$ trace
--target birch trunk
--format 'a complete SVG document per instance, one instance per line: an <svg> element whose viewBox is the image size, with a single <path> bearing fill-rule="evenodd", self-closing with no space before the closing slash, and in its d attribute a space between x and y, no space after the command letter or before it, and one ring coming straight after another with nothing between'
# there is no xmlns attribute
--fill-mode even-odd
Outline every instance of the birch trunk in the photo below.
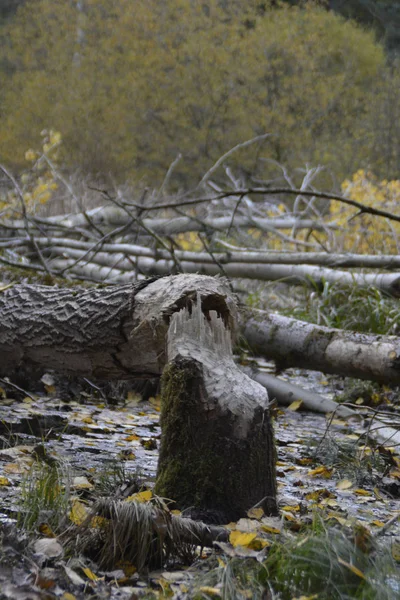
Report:
<svg viewBox="0 0 400 600"><path fill-rule="evenodd" d="M304 229L325 230L332 227L311 219L284 218L269 218L254 216L235 215L234 217L228 216L221 216L209 217L204 219L184 217L162 218L145 218L134 222L129 226L129 231L138 231L142 229L141 223L153 232L163 235L173 235L193 231L203 231L207 229L218 231L225 231L232 228L258 228L265 231L270 231L276 229L284 229L289 230L293 228L300 230ZM86 215L82 213L41 218L36 218L36 222L46 226L60 226L71 229L88 227L88 216L92 223L98 226L113 227L125 226L131 220L128 212L117 207L111 206L93 208L86 211ZM11 221L4 221L4 225L10 225L15 229L25 230L25 224L21 219Z"/></svg>
<svg viewBox="0 0 400 600"><path fill-rule="evenodd" d="M239 278L266 281L281 281L293 285L302 285L306 284L321 287L327 282L333 284L357 285L364 288L375 287L386 293L395 297L400 297L400 273L356 273L308 265L236 263L232 262L222 264L214 257L215 261L199 262L176 258L162 258L146 256L127 256L123 253L118 254L94 251L86 252L65 246L52 246L51 253L54 258L47 262L48 268L56 274L58 270L68 269L72 273L84 278L90 276L91 280L121 283L130 279L132 270L148 276L169 274L178 268L185 273L198 273L210 276L223 274L231 278Z"/></svg>
<svg viewBox="0 0 400 600"><path fill-rule="evenodd" d="M357 333L318 326L279 315L266 313L256 318L251 318L243 326L242 333L251 349L257 354L276 361L280 368L298 367L362 379L368 379L384 383L400 383L400 338L396 336L379 336Z"/></svg>
<svg viewBox="0 0 400 600"><path fill-rule="evenodd" d="M316 252L289 252L257 251L245 250L232 250L213 252L212 256L206 252L175 250L174 254L179 260L200 263L212 263L216 261L221 264L234 263L284 265L310 265L327 267L389 269L400 269L400 255L382 255L344 254ZM118 254L127 257L147 257L155 259L171 259L171 254L165 250L152 248L135 244L123 243L117 243L91 242L69 238L36 237L35 240L39 247L44 248L58 249L59 253L70 249L81 250L85 252L104 252L110 256ZM29 241L25 239L12 239L0 243L0 247L9 248L18 248L29 247Z"/></svg>

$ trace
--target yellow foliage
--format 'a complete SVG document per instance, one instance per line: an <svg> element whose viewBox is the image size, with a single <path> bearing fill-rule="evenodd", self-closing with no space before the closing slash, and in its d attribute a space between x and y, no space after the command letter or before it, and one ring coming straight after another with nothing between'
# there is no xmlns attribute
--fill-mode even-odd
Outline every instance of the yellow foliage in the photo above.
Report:
<svg viewBox="0 0 400 600"><path fill-rule="evenodd" d="M21 201L28 212L35 212L37 206L41 204L45 204L52 198L53 194L58 188L55 169L59 155L59 150L62 140L61 133L52 129L49 132L45 130L41 132L43 138L42 143L42 151L40 152L30 149L26 151L24 156L26 161L34 163L30 171L25 171L20 178L20 187L22 194L14 190L8 192L2 196L0 194L0 210L10 209L5 212L5 216L11 216L15 217L22 212Z"/></svg>
<svg viewBox="0 0 400 600"><path fill-rule="evenodd" d="M337 224L341 228L336 235L337 249L352 252L374 254L398 254L400 247L400 223L388 220L384 218L366 214L359 214L359 209L334 200L330 205L330 222ZM385 180L379 181L372 173L359 169L350 180L345 180L342 185L343 195L364 205L385 210L399 215L398 207L400 203L400 180L389 181Z"/></svg>
<svg viewBox="0 0 400 600"><path fill-rule="evenodd" d="M33 144L39 129L50 122L63 131L69 164L122 177L147 178L153 183L161 180L179 151L184 157L174 170L179 184L192 182L224 152L244 140L265 132L272 134L263 147L271 157L290 166L313 162L331 163L347 173L348 155L365 156L368 149L355 143L370 105L368 93L375 88L377 74L384 66L383 50L375 42L372 34L322 8L281 5L277 9L253 0L247 3L209 0L206 4L189 0L162 2L155 0L86 0L82 9L76 3L63 0L27 0L4 30L7 42L1 45L0 57L9 67L1 95L0 154L9 165L22 166L23 151ZM49 133L43 152L48 153L60 142L55 131ZM234 160L252 168L254 156L238 152ZM36 160L28 150L28 160Z"/></svg>

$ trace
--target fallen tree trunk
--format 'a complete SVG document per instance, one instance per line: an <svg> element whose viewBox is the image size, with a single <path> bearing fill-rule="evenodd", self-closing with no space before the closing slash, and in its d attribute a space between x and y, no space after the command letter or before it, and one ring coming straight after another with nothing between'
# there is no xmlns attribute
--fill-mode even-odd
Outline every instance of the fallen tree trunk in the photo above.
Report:
<svg viewBox="0 0 400 600"><path fill-rule="evenodd" d="M243 370L250 377L266 388L271 401L276 400L277 404L284 406L289 406L295 401L301 401L304 409L325 414L333 412L338 416L347 417L355 415L355 411L332 400L288 382L256 369L249 367L244 367Z"/></svg>
<svg viewBox="0 0 400 600"><path fill-rule="evenodd" d="M307 229L318 230L334 229L335 226L323 224L314 219L301 219L293 217L281 218L268 218L250 215L246 216L238 214L233 217L229 216L220 216L208 217L204 219L181 216L170 218L136 218L134 210L130 216L129 206L124 210L115 206L104 206L88 210L85 214L80 213L67 215L60 215L46 218L34 217L32 221L32 226L36 225L38 234L44 225L54 228L58 226L69 229L80 228L87 228L91 223L97 226L102 226L114 228L127 225L133 217L135 221L129 224L129 231L139 232L143 227L161 235L175 235L179 233L203 231L211 229L217 231L223 231L234 228L258 228L265 231L270 231L276 229L284 229L289 230L293 228L297 230ZM3 220L3 226L16 230L25 231L26 223L21 219L17 220Z"/></svg>
<svg viewBox="0 0 400 600"><path fill-rule="evenodd" d="M61 373L104 379L128 379L138 377L150 378L161 374L166 362L165 341L171 314L192 301L200 293L203 311L216 310L233 331L236 315L235 301L229 295L222 280L194 275L178 275L129 285L99 289L62 288L34 285L16 285L0 293L0 374L8 375L22 364L53 369Z"/></svg>
<svg viewBox="0 0 400 600"><path fill-rule="evenodd" d="M275 314L262 313L256 318L252 318L243 324L242 333L247 343L254 353L276 361L280 368L298 367L362 379L368 379L383 383L400 383L400 338L396 336L376 336L323 327Z"/></svg>
<svg viewBox="0 0 400 600"><path fill-rule="evenodd" d="M88 277L92 280L122 283L130 279L132 270L148 276L165 275L178 270L184 273L198 273L210 276L222 274L228 277L268 281L281 281L293 285L308 285L322 287L325 283L355 285L365 288L375 287L392 296L400 297L400 273L356 273L308 265L265 264L238 262L220 263L216 256L211 255L206 262L191 261L174 253L167 258L159 258L160 254L153 252L153 256L148 256L148 250L143 257L138 253L132 256L122 253L118 254L95 250L83 251L72 247L54 245L46 254L50 254L47 264L50 271L56 273L67 270L83 278Z"/></svg>
<svg viewBox="0 0 400 600"><path fill-rule="evenodd" d="M244 249L235 251L218 251L213 253L178 250L174 250L173 254L178 260L199 263L215 263L226 264L230 263L292 265L309 265L331 267L353 268L400 269L400 255L379 255L345 254L314 252L291 252L253 251ZM147 257L155 259L171 259L171 253L159 248L155 249L137 244L97 242L66 238L38 237L34 240L39 247L49 249L58 248L60 252L69 249L81 250L85 252L103 252L111 256L117 254L127 257ZM25 239L11 239L0 243L0 247L9 248L30 248L30 240Z"/></svg>
<svg viewBox="0 0 400 600"><path fill-rule="evenodd" d="M275 470L275 455L273 433L269 412L268 395L264 388L252 380L237 367L232 358L231 337L222 320L213 310L209 314L209 321L205 319L199 303L190 311L186 308L172 316L168 336L168 362L162 377L161 443L155 491L161 496L174 499L181 508L193 507L219 516L221 522L238 519L256 504L262 507L266 514L277 514Z"/></svg>

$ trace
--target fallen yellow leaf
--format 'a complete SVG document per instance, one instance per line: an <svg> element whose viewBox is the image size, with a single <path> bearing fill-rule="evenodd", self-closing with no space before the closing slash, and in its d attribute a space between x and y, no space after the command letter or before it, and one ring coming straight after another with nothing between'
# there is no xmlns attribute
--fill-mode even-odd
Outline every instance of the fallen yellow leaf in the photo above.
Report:
<svg viewBox="0 0 400 600"><path fill-rule="evenodd" d="M299 512L300 510L300 506L298 505L290 506L292 505L289 505L281 507L281 510L285 512Z"/></svg>
<svg viewBox="0 0 400 600"><path fill-rule="evenodd" d="M136 441L140 440L140 437L136 434L131 434L124 439L127 441Z"/></svg>
<svg viewBox="0 0 400 600"><path fill-rule="evenodd" d="M343 479L337 483L336 488L340 490L345 490L350 488L353 486L353 482L347 479Z"/></svg>
<svg viewBox="0 0 400 600"><path fill-rule="evenodd" d="M0 486L10 486L11 484L10 480L7 478L3 476L0 476Z"/></svg>
<svg viewBox="0 0 400 600"><path fill-rule="evenodd" d="M98 581L100 578L87 567L82 568L82 570L87 577L92 581Z"/></svg>
<svg viewBox="0 0 400 600"><path fill-rule="evenodd" d="M50 526L46 523L42 523L39 527L39 531L45 536L50 538L54 538L56 537Z"/></svg>
<svg viewBox="0 0 400 600"><path fill-rule="evenodd" d="M203 586L199 588L199 591L212 597L218 597L218 598L222 597L222 593L221 589L214 587L207 586Z"/></svg>
<svg viewBox="0 0 400 600"><path fill-rule="evenodd" d="M92 424L94 422L92 418L93 417L87 416L82 418L82 422L89 424Z"/></svg>
<svg viewBox="0 0 400 600"><path fill-rule="evenodd" d="M252 541L256 539L257 535L256 533L245 533L235 530L230 533L229 540L231 544L235 547L240 546L249 547Z"/></svg>
<svg viewBox="0 0 400 600"><path fill-rule="evenodd" d="M89 514L89 511L86 505L79 501L76 498L73 502L69 517L71 521L77 525L81 525L85 521Z"/></svg>
<svg viewBox="0 0 400 600"><path fill-rule="evenodd" d="M271 545L269 541L263 538L257 537L249 544L248 543L248 548L249 548L255 551L259 551L266 547L268 547Z"/></svg>
<svg viewBox="0 0 400 600"><path fill-rule="evenodd" d="M126 501L131 502L135 501L136 502L143 502L141 503L147 502L151 499L153 495L151 490L144 490L146 491L139 492L132 495L126 498Z"/></svg>
<svg viewBox="0 0 400 600"><path fill-rule="evenodd" d="M261 525L261 530L267 533L274 534L280 534L281 532L280 530L274 527L266 525Z"/></svg>
<svg viewBox="0 0 400 600"><path fill-rule="evenodd" d="M247 516L250 518L257 519L257 520L261 519L264 515L264 512L262 508L252 508L247 512Z"/></svg>
<svg viewBox="0 0 400 600"><path fill-rule="evenodd" d="M294 400L288 407L288 409L292 411L297 411L302 406L303 402L302 400Z"/></svg>
<svg viewBox="0 0 400 600"><path fill-rule="evenodd" d="M315 476L319 475L325 478L330 478L332 474L333 469L329 469L328 467L322 465L308 472L308 475Z"/></svg>
<svg viewBox="0 0 400 600"><path fill-rule="evenodd" d="M365 496L371 496L371 492L368 491L360 488L358 488L354 490L354 493L358 495Z"/></svg>

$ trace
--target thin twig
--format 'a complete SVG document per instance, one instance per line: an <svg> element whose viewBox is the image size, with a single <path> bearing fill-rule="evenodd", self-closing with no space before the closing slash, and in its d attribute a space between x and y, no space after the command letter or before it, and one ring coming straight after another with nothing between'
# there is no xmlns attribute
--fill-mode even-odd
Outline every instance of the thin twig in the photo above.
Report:
<svg viewBox="0 0 400 600"><path fill-rule="evenodd" d="M0 382L4 385L9 386L18 391L24 394L28 397L34 401L36 401L36 398L31 394L27 391L19 386L13 383L7 378L0 378Z"/></svg>

